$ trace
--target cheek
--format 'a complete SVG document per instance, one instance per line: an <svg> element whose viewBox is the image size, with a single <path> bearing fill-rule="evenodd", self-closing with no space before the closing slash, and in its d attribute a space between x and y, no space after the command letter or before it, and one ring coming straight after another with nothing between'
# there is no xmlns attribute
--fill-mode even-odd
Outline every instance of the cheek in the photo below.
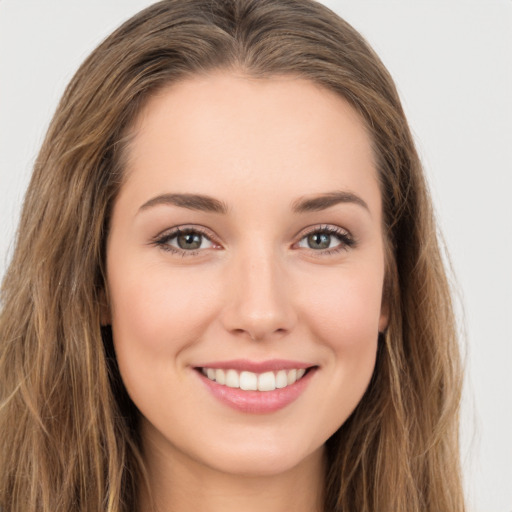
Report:
<svg viewBox="0 0 512 512"><path fill-rule="evenodd" d="M201 340L208 325L216 314L217 299L211 287L199 287L203 281L200 275L191 276L184 272L170 272L165 266L153 265L141 265L134 274L118 260L118 265L109 273L109 286L111 294L111 320L116 356L123 382L129 394L143 415L151 415L151 411L161 408L162 389L175 389L184 376L182 354L187 353L187 348ZM179 394L166 394L168 408L183 408Z"/></svg>
<svg viewBox="0 0 512 512"><path fill-rule="evenodd" d="M308 304L304 309L308 314L310 327L315 330L315 337L321 340L335 352L357 353L369 344L373 346L378 334L381 311L382 289L382 273L374 270L356 272L351 269L343 269L338 272L333 272L323 280L322 286L318 286L303 295Z"/></svg>
<svg viewBox="0 0 512 512"><path fill-rule="evenodd" d="M120 278L123 274L121 269L115 272L110 281L114 299L112 305L112 323L120 345L137 345L151 352L160 353L167 351L175 352L194 340L212 315L215 305L211 291L207 286L199 289L200 279L196 276L191 276L186 273L171 273L167 270L153 267L143 270L135 276Z"/></svg>
<svg viewBox="0 0 512 512"><path fill-rule="evenodd" d="M309 324L314 339L325 349L323 359L325 375L328 387L321 397L317 398L315 407L319 416L323 417L320 428L322 435L326 438L333 434L347 419L360 402L369 384L374 371L378 344L378 327L381 310L382 281L381 274L369 271L359 274L348 272L340 273L325 282L323 294L311 293L308 311Z"/></svg>

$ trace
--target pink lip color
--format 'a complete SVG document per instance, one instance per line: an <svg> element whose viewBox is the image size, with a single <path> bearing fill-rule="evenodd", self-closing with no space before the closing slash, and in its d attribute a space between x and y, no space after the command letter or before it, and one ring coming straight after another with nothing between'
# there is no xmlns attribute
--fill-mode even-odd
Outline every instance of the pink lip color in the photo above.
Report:
<svg viewBox="0 0 512 512"><path fill-rule="evenodd" d="M215 369L234 369L238 371L250 371L254 373L263 373L269 371L309 368L315 365L314 364L288 360L275 359L264 361L252 361L244 359L236 359L227 361L211 362L196 365L196 367L201 368L205 367Z"/></svg>
<svg viewBox="0 0 512 512"><path fill-rule="evenodd" d="M245 391L238 388L231 388L211 380L198 371L195 372L210 392L219 400L225 404L239 411L247 413L262 414L275 412L285 407L297 399L306 388L316 370L314 368L309 371L300 379L293 384L284 388L278 389L271 391ZM292 368L301 368L306 366L296 366ZM213 368L209 363L207 368ZM238 369L231 366L228 368ZM284 369L281 365L280 369Z"/></svg>

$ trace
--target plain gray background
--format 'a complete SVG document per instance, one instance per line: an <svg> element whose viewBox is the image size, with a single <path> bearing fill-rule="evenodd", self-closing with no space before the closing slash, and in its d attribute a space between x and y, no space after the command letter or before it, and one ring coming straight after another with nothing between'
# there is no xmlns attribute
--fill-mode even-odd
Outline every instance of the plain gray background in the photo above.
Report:
<svg viewBox="0 0 512 512"><path fill-rule="evenodd" d="M379 54L395 78L427 172L442 230L453 264L461 325L465 326L468 369L462 421L462 453L470 512L512 512L512 252L512 0L325 0L326 4L361 31ZM121 22L151 2L147 0L0 0L0 277L4 273L11 249L23 196L35 157L52 114L67 82L87 54Z"/></svg>

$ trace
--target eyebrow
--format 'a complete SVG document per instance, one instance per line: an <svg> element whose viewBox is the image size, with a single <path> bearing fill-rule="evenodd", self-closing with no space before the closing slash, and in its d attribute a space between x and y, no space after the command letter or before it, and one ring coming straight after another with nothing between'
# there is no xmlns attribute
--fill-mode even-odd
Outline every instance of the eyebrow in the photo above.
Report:
<svg viewBox="0 0 512 512"><path fill-rule="evenodd" d="M350 203L358 205L370 212L368 205L362 198L350 192L342 191L335 191L308 198L300 198L292 203L292 210L297 213L301 213L321 211L341 203Z"/></svg>
<svg viewBox="0 0 512 512"><path fill-rule="evenodd" d="M149 200L140 207L139 212L155 206L162 205L167 205L176 206L193 210L223 214L227 213L228 209L227 205L223 202L210 196L197 194L179 193L167 193L155 197ZM351 203L361 206L369 212L369 208L366 202L361 198L353 193L344 191L335 191L308 198L300 198L292 203L292 210L296 213L316 212L324 210L341 203Z"/></svg>
<svg viewBox="0 0 512 512"><path fill-rule="evenodd" d="M223 202L209 196L196 194L189 194L170 193L157 196L149 200L140 207L139 211L145 210L151 207L159 205L170 205L200 211L224 214L228 211L227 205Z"/></svg>

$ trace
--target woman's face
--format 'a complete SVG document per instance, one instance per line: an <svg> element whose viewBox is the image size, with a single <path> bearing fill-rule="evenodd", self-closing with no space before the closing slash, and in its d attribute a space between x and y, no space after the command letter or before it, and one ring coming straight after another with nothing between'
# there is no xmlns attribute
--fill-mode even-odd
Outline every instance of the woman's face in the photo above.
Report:
<svg viewBox="0 0 512 512"><path fill-rule="evenodd" d="M114 207L107 249L108 286L114 343L124 385L142 415L142 434L147 446L168 460L175 457L224 472L242 474L275 474L321 457L323 443L346 421L366 390L374 368L379 330L384 329L388 320L382 304L384 259L380 193L370 140L358 115L343 98L308 81L286 77L259 80L218 72L177 83L151 99L136 123L133 141L128 151L125 181Z"/></svg>

